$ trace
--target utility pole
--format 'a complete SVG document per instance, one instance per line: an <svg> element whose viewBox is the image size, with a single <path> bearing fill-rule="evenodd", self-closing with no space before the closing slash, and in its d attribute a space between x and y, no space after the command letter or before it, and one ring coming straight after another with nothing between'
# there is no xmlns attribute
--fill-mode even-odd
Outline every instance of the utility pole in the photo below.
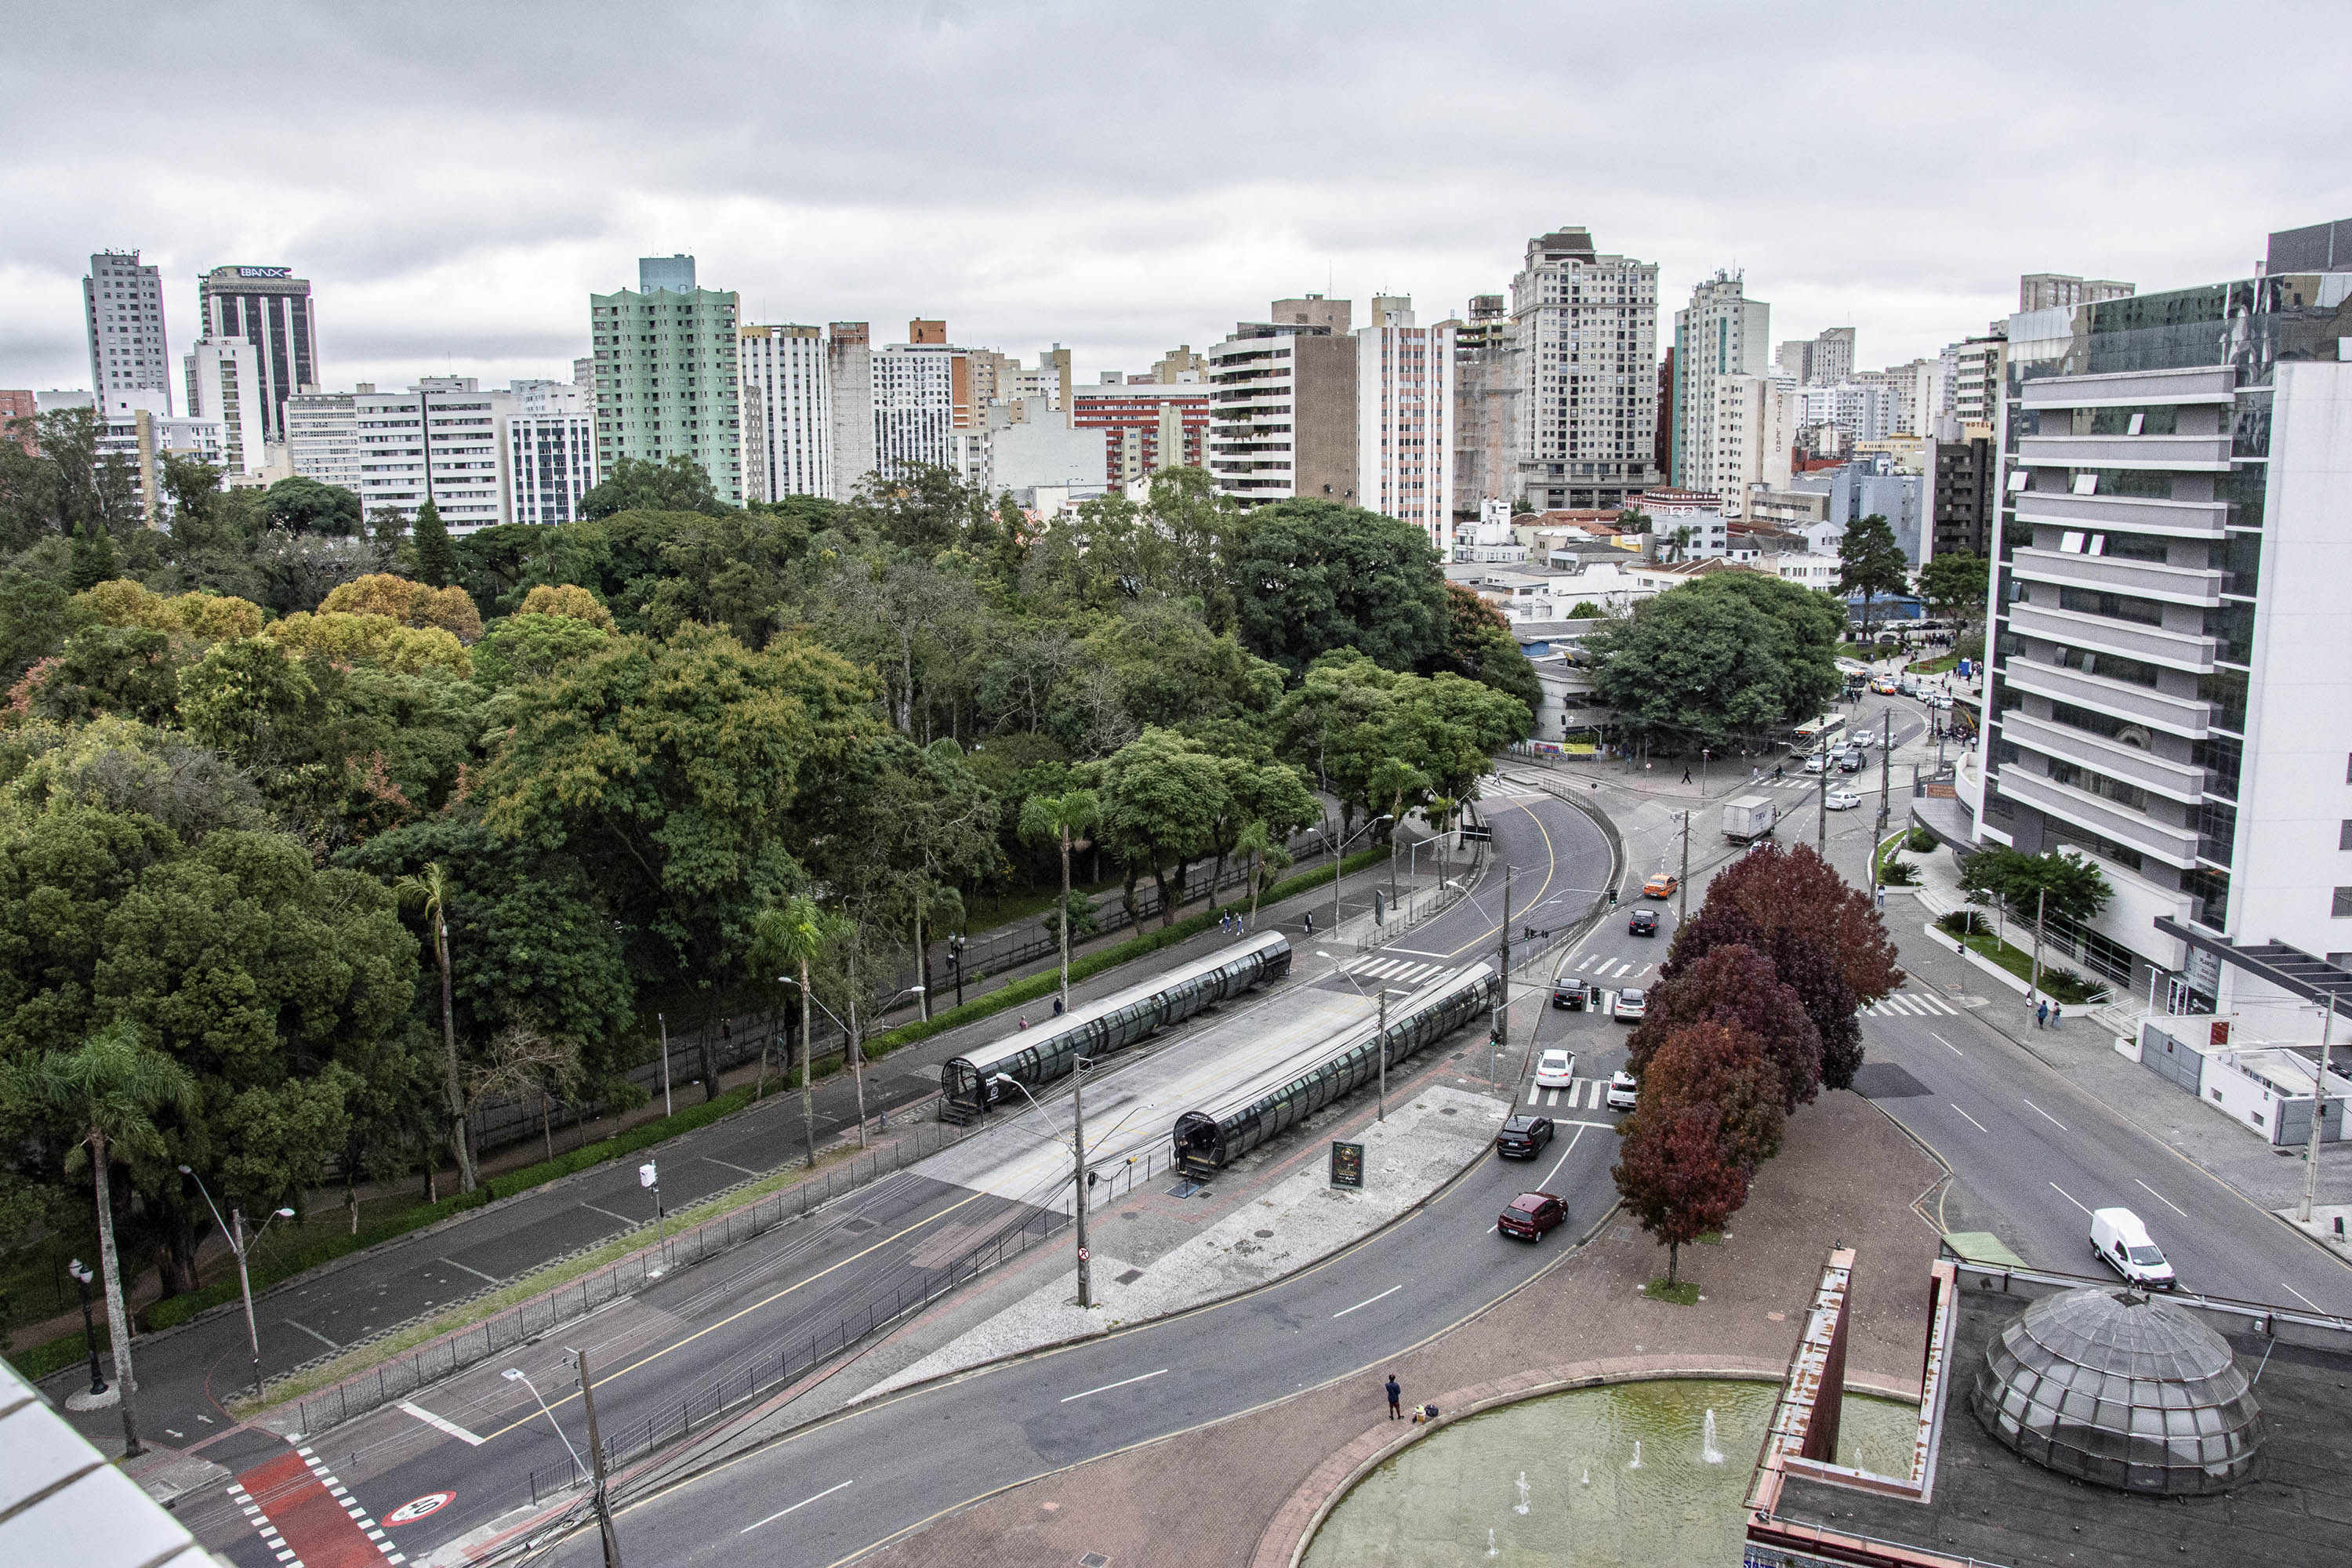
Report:
<svg viewBox="0 0 2352 1568"><path fill-rule="evenodd" d="M1678 925L1687 920L1687 886L1689 853L1690 811L1686 808L1682 814L1681 873L1677 882L1678 907L1677 911Z"/></svg>
<svg viewBox="0 0 2352 1568"><path fill-rule="evenodd" d="M2037 906L2031 979L2028 996L2029 1003L2038 1001L2039 983L2046 906L2046 888L2037 889Z"/></svg>
<svg viewBox="0 0 2352 1568"><path fill-rule="evenodd" d="M1822 753L1822 766L1819 775L1817 790L1817 853L1825 859L1826 819L1826 803L1828 767L1826 753Z"/></svg>
<svg viewBox="0 0 2352 1568"><path fill-rule="evenodd" d="M2298 1209L2298 1220L2305 1225L2312 1222L2325 1108L2326 1103L2326 1079L2328 1074L2335 995L2331 992L2326 1004L2323 1018L2323 1036L2308 1144L2304 1190Z"/></svg>
<svg viewBox="0 0 2352 1568"><path fill-rule="evenodd" d="M1493 1035L1495 1046L1499 1048L1507 1047L1507 1019L1508 999L1512 875L1513 868L1507 863L1505 886L1502 901L1502 919L1499 930L1499 973Z"/></svg>
<svg viewBox="0 0 2352 1568"><path fill-rule="evenodd" d="M593 1386L585 1351L575 1351L576 1364L588 1431L594 1487L593 1502L599 1517L605 1568L621 1568L622 1561L609 1500L604 1451L602 1445L593 1398Z"/></svg>
<svg viewBox="0 0 2352 1568"><path fill-rule="evenodd" d="M1884 710L1881 752L1881 796L1874 836L1869 858L1871 891L1874 907L1878 889L1879 846L1886 837L1890 817L1890 784L1889 778L1891 738L1891 709Z"/></svg>
<svg viewBox="0 0 2352 1568"><path fill-rule="evenodd" d="M1379 1042L1379 1081L1377 1103L1377 1121L1385 1121L1385 1092L1386 1072L1389 1052L1386 1026L1387 1011L1387 993L1384 987L1377 994Z"/></svg>
<svg viewBox="0 0 2352 1568"><path fill-rule="evenodd" d="M657 1023L659 1026L662 1049L662 1076L666 1117L674 1114L671 1091L669 1052L667 1036L666 1015L657 1012Z"/></svg>
<svg viewBox="0 0 2352 1568"><path fill-rule="evenodd" d="M1094 1304L1091 1291L1090 1259L1087 1234L1088 1176L1083 1123L1082 1078L1087 1058L1074 1058L1073 1080L1075 1185L1075 1210L1076 1253L1077 1302L1081 1309L1090 1309Z"/></svg>

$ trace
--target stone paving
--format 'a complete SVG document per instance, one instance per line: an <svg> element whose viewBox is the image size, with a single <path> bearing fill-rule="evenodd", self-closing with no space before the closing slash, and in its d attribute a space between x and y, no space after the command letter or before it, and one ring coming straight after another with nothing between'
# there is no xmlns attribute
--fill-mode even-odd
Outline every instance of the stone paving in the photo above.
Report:
<svg viewBox="0 0 2352 1568"><path fill-rule="evenodd" d="M1851 1093L1832 1092L1791 1119L1786 1150L1761 1172L1749 1203L1721 1246L1686 1248L1683 1268L1705 1293L1695 1308L1649 1301L1638 1288L1664 1269L1664 1251L1614 1215L1591 1242L1486 1312L1402 1357L1255 1410L1016 1487L865 1561L892 1568L982 1562L1003 1568L1069 1564L1094 1553L1112 1565L1286 1564L1321 1504L1366 1460L1433 1429L1396 1430L1386 1421L1381 1376L1394 1369L1409 1403L1434 1401L1444 1410L1597 1377L1650 1375L1678 1367L1698 1374L1776 1376L1784 1368L1824 1256L1837 1244L1858 1247L1849 1381L1916 1394L1926 1319L1927 1271L1937 1249L1933 1228L1909 1205L1943 1173L1930 1156L1875 1108Z"/></svg>

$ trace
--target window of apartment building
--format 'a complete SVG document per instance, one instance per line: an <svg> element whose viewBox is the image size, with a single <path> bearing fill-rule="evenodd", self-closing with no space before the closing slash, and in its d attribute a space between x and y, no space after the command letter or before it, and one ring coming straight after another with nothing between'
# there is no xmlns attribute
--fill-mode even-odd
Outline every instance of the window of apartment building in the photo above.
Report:
<svg viewBox="0 0 2352 1568"><path fill-rule="evenodd" d="M2352 919L2352 887L2336 887L2333 891L2331 917L2337 919Z"/></svg>
<svg viewBox="0 0 2352 1568"><path fill-rule="evenodd" d="M2149 626L2162 626L2165 608L2160 603L2097 590L2062 586L2059 595L2059 607L2067 611Z"/></svg>
<svg viewBox="0 0 2352 1568"><path fill-rule="evenodd" d="M2205 790L2232 800L2237 796L2243 743L2239 737L2214 732L2193 745L2191 761L2206 771Z"/></svg>
<svg viewBox="0 0 2352 1568"><path fill-rule="evenodd" d="M2181 873L2181 889L2191 897L2190 919L2197 923L2218 931L2225 926L2231 879L2227 872L2200 867ZM2343 904L2342 893L2352 889L2339 889L2337 901L2340 909Z"/></svg>
<svg viewBox="0 0 2352 1568"><path fill-rule="evenodd" d="M2251 597L2258 592L2261 534L2250 531L2231 531L2225 534L2221 544L2214 553L2213 562L2224 574L2221 591L2225 594Z"/></svg>
<svg viewBox="0 0 2352 1568"><path fill-rule="evenodd" d="M2139 786L2085 769L2074 763L2053 759L2050 763L2048 775L2053 782L2107 799L2135 810L2146 809L2146 793Z"/></svg>
<svg viewBox="0 0 2352 1568"><path fill-rule="evenodd" d="M2221 668L2200 678L2200 697L2214 706L2210 721L2215 726L2239 733L2243 733L2249 676L2245 670Z"/></svg>
<svg viewBox="0 0 2352 1568"><path fill-rule="evenodd" d="M2156 666L2114 654L2058 646L2053 651L2053 662L2062 667L2101 677L2153 689L2158 684L2160 671Z"/></svg>
<svg viewBox="0 0 2352 1568"><path fill-rule="evenodd" d="M2065 531L2059 535L2058 549L2061 552L2109 557L2161 563L2168 559L2168 541L2159 536L2075 531Z"/></svg>
<svg viewBox="0 0 2352 1568"><path fill-rule="evenodd" d="M2153 750L2152 735L2145 726L2095 710L2061 702L2053 702L2050 721L2106 738L2138 750Z"/></svg>
<svg viewBox="0 0 2352 1568"><path fill-rule="evenodd" d="M2074 410L2074 434L2089 436L2171 435L2177 433L2178 405L2154 405L2121 407Z"/></svg>
<svg viewBox="0 0 2352 1568"><path fill-rule="evenodd" d="M2069 489L2073 493L2131 499L2169 499L2173 496L2174 475L2169 472L2129 469L2079 468L2072 469Z"/></svg>

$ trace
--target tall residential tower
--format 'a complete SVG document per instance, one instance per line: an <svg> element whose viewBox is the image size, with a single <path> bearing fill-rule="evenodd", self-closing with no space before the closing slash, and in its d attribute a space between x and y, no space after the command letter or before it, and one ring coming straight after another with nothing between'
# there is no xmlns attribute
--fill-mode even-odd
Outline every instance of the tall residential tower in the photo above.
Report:
<svg viewBox="0 0 2352 1568"><path fill-rule="evenodd" d="M142 265L138 250L94 253L83 285L92 388L102 409L110 395L142 392L161 394L163 415L172 413L170 365L158 267Z"/></svg>
<svg viewBox="0 0 2352 1568"><path fill-rule="evenodd" d="M1657 407L1656 264L1597 252L1588 230L1566 227L1531 239L1511 289L1519 391L1515 412L1517 444L1517 497L1538 508L1623 508L1663 479L1654 464Z"/></svg>
<svg viewBox="0 0 2352 1568"><path fill-rule="evenodd" d="M698 288L691 256L640 258L640 289L591 296L591 336L595 356L597 472L608 477L623 458L661 463L683 455L705 470L719 500L735 506L742 501L737 294Z"/></svg>
<svg viewBox="0 0 2352 1568"><path fill-rule="evenodd" d="M319 382L315 310L309 280L292 277L289 267L224 266L199 277L198 298L204 336L217 340L243 339L254 346L259 380L261 425L267 442L286 441L285 406L293 395L314 389Z"/></svg>

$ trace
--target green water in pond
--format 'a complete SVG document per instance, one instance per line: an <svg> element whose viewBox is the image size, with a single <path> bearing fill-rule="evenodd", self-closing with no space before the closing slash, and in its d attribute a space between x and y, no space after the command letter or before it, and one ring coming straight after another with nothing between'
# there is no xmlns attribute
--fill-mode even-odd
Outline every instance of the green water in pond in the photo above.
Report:
<svg viewBox="0 0 2352 1568"><path fill-rule="evenodd" d="M1479 1563L1605 1568L1619 1564L1738 1564L1742 1555L1741 1506L1779 1390L1776 1384L1672 1379L1577 1390L1503 1407L1434 1432L1372 1471L1341 1500L1317 1533L1304 1560L1308 1568ZM1849 1394L1842 1410L1839 1462L1886 1474L1907 1474L1916 1422L1916 1406ZM1708 1411L1715 1416L1715 1461L1705 1447Z"/></svg>

